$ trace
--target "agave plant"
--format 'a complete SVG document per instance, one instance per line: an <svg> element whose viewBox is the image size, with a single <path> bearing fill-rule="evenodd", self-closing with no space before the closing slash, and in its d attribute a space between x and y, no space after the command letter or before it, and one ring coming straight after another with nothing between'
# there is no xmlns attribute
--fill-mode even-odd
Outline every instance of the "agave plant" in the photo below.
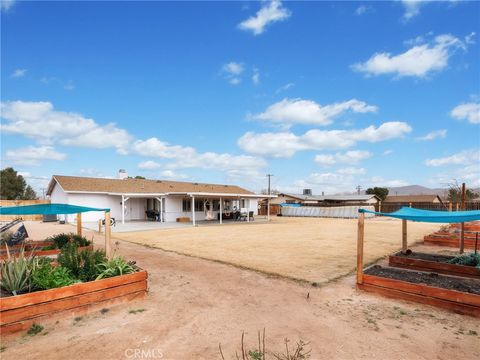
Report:
<svg viewBox="0 0 480 360"><path fill-rule="evenodd" d="M7 245L7 259L2 260L0 263L0 288L15 295L22 292L29 291L31 287L31 275L34 270L37 263L35 258L32 254L26 255L23 246L19 251L18 257L11 255Z"/></svg>
<svg viewBox="0 0 480 360"><path fill-rule="evenodd" d="M136 270L120 256L116 256L108 261L102 263L98 265L98 269L100 273L97 277L96 280L131 273Z"/></svg>

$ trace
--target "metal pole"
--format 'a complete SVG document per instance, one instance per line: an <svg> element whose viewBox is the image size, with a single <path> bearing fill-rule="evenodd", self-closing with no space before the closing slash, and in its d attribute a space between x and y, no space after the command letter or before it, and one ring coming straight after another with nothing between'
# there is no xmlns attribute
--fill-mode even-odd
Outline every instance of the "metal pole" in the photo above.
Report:
<svg viewBox="0 0 480 360"><path fill-rule="evenodd" d="M219 219L219 223L222 224L223 218L223 201L221 197L220 198L220 206Z"/></svg>
<svg viewBox="0 0 480 360"><path fill-rule="evenodd" d="M271 193L271 177L275 175L272 174L268 174L266 175L268 178L268 195L272 194Z"/></svg>
<svg viewBox="0 0 480 360"><path fill-rule="evenodd" d="M192 220L193 226L196 226L195 211L195 198L196 197L192 196L192 200L191 204L192 210Z"/></svg>

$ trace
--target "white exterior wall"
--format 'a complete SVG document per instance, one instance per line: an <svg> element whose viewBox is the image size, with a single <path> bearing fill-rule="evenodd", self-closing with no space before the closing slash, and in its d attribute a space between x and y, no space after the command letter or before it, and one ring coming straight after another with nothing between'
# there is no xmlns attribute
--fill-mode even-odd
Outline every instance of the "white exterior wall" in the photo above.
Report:
<svg viewBox="0 0 480 360"><path fill-rule="evenodd" d="M61 203L98 208L109 208L111 211L111 217L116 219L120 223L122 218L121 197L117 195L78 193L65 193L60 186L56 184L50 196L52 203ZM180 196L164 196L164 222L175 222L178 217L189 217L192 221L192 211L182 212L182 202L184 197ZM131 198L125 202L125 220L146 220L145 213L147 209L147 198ZM85 222L96 222L100 219L104 219L104 212L87 212L82 214L82 220ZM249 211L253 211L254 215L258 215L258 199L245 199L246 205ZM195 217L198 222L206 219L206 211L195 211ZM76 214L71 214L67 216L58 215L60 219L65 219L72 223L76 221ZM233 205L240 211L239 201L233 199ZM208 198L205 196L195 198L196 202L200 199ZM217 219L218 211L214 211L214 218ZM218 197L212 199L218 200Z"/></svg>

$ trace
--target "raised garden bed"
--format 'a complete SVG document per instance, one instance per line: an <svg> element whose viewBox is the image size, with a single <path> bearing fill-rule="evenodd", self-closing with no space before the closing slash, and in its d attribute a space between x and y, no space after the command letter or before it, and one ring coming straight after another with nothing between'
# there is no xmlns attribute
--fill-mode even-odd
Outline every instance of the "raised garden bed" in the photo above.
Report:
<svg viewBox="0 0 480 360"><path fill-rule="evenodd" d="M480 269L474 266L469 266L446 263L455 257L451 256L437 254L417 253L413 252L406 254L400 252L389 256L389 265L395 267L408 268L406 269L434 272L449 275L468 277L480 279Z"/></svg>
<svg viewBox="0 0 480 360"><path fill-rule="evenodd" d="M58 314L69 315L87 312L113 303L122 302L143 297L147 290L147 273L144 269L134 273L88 282L75 284L68 286L19 295L0 298L0 335L27 329L35 322L45 321Z"/></svg>
<svg viewBox="0 0 480 360"><path fill-rule="evenodd" d="M43 248L39 247L35 247L35 248L26 249L26 252L35 256L47 256L58 255L61 251L60 249L40 250ZM88 245L90 246L79 247L78 250L80 251L89 250L93 250L93 245ZM5 253L0 254L0 260L8 259L8 255L5 251ZM11 251L9 256L18 256L18 251ZM44 245L47 246L49 245Z"/></svg>
<svg viewBox="0 0 480 360"><path fill-rule="evenodd" d="M451 235L447 236L441 235L437 235L431 234L433 235L428 235L424 237L424 244L427 245L443 246L459 248L460 242L459 236ZM475 249L475 238L464 238L464 249ZM480 250L480 238L477 245L477 250Z"/></svg>
<svg viewBox="0 0 480 360"><path fill-rule="evenodd" d="M378 265L374 265L363 272L362 283L356 285L361 289L377 293L394 298L412 301L444 308L459 313L480 317L480 280L461 278L422 272L386 267L382 267Z"/></svg>

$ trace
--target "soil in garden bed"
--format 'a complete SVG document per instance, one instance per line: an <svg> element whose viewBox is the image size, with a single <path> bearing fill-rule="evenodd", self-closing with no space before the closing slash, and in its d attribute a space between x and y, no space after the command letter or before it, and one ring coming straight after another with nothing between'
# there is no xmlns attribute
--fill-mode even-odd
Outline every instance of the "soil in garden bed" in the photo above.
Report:
<svg viewBox="0 0 480 360"><path fill-rule="evenodd" d="M434 273L421 272L387 267L383 267L379 265L375 265L365 270L365 274L414 283L424 284L435 287L464 292L480 295L480 280L453 277L441 275Z"/></svg>
<svg viewBox="0 0 480 360"><path fill-rule="evenodd" d="M456 256L452 256L437 254L431 254L427 253L413 252L405 254L401 252L395 254L395 256L410 258L429 261L446 263L448 261L454 258Z"/></svg>

